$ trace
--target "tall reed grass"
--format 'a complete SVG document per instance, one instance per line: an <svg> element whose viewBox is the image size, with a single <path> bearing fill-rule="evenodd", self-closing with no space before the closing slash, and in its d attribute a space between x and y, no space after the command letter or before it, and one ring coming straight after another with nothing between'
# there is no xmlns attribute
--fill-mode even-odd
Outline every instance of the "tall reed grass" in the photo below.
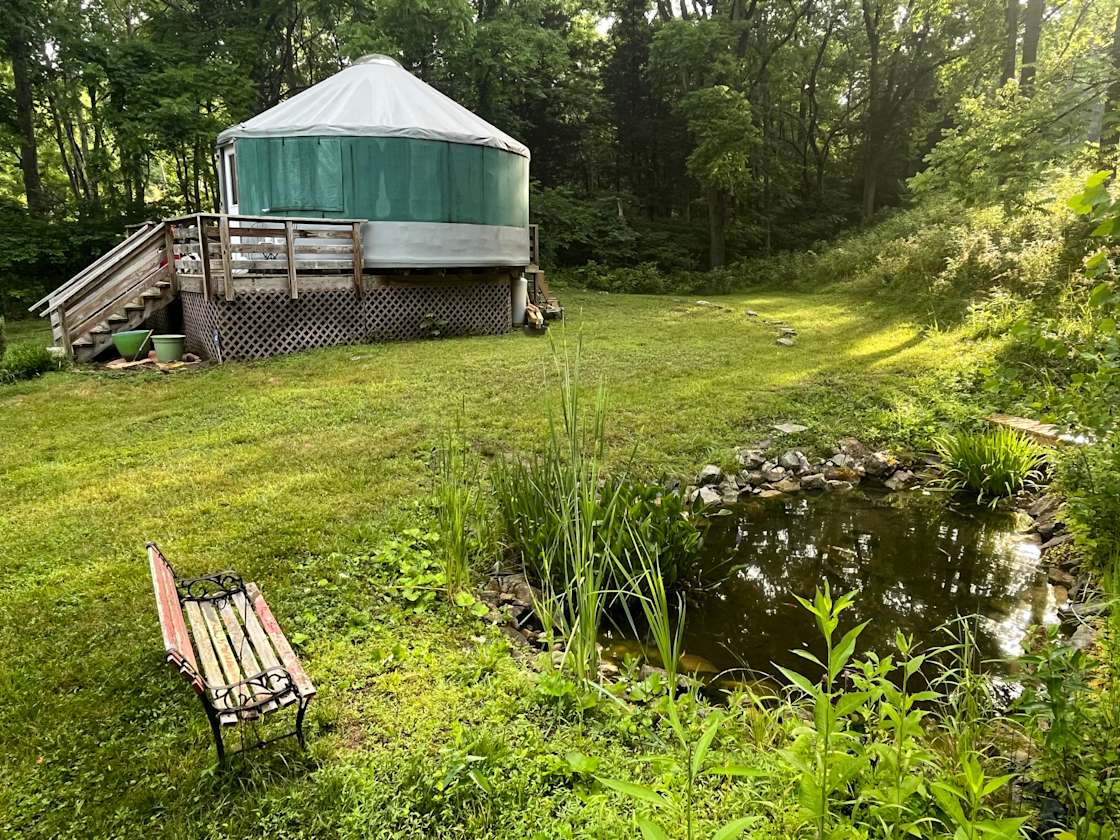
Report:
<svg viewBox="0 0 1120 840"><path fill-rule="evenodd" d="M976 493L977 502L995 507L1002 499L1012 497L1024 489L1033 489L1041 481L1047 457L1044 450L1024 435L1003 427L979 432L962 432L939 437L934 440L934 446L944 465L942 484L954 491L971 491Z"/></svg>

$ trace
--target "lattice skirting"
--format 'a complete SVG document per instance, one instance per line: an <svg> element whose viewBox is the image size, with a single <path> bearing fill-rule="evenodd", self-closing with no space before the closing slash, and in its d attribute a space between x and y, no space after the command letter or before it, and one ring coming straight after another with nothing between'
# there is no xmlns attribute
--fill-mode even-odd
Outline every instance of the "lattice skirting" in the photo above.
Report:
<svg viewBox="0 0 1120 840"><path fill-rule="evenodd" d="M206 301L200 293L182 291L183 319L188 351L210 359L238 359L259 358L317 347L373 341L402 340L437 335L482 335L508 332L511 324L510 282L505 279L400 285L369 288L357 299L352 289L302 290L295 301L282 291L241 291L232 301L216 298Z"/></svg>

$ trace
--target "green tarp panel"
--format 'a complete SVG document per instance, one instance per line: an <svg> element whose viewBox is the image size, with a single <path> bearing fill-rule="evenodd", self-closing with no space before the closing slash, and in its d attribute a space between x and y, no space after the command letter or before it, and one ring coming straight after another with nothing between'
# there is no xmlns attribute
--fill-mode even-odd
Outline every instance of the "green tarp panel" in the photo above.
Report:
<svg viewBox="0 0 1120 840"><path fill-rule="evenodd" d="M354 137L300 137L296 138L238 139L236 160L241 197L240 210L247 214L286 214L331 216L385 221L450 222L523 227L528 226L528 160L522 156L493 147L406 138Z"/></svg>

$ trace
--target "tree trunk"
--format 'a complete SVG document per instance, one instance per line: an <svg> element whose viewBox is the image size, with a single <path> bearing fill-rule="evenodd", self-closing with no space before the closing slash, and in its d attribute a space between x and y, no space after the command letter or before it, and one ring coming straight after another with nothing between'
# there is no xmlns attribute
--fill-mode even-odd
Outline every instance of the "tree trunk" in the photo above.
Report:
<svg viewBox="0 0 1120 840"><path fill-rule="evenodd" d="M727 215L726 196L723 191L715 187L708 187L707 194L710 246L710 268L718 268L724 266L726 262L726 220Z"/></svg>
<svg viewBox="0 0 1120 840"><path fill-rule="evenodd" d="M1006 0L1005 41L1002 63L1001 85L1015 78L1018 37L1019 11L1019 0Z"/></svg>
<svg viewBox="0 0 1120 840"><path fill-rule="evenodd" d="M1040 39L1042 22L1044 14L1044 0L1028 0L1024 21L1024 30L1022 44L1022 56L1020 74L1020 88L1023 93L1028 96L1032 93L1037 69L1038 45Z"/></svg>
<svg viewBox="0 0 1120 840"><path fill-rule="evenodd" d="M864 138L862 221L867 224L874 215L879 173L879 158L882 145L880 139L882 128L883 94L879 59L880 35L878 27L880 10L867 0L862 1L863 18L868 44L868 99Z"/></svg>
<svg viewBox="0 0 1120 840"><path fill-rule="evenodd" d="M1099 150L1100 166L1104 167L1115 168L1117 150L1120 145L1120 10L1118 10L1110 56L1110 61L1114 79L1109 86L1102 115L1102 119Z"/></svg>
<svg viewBox="0 0 1120 840"><path fill-rule="evenodd" d="M31 75L31 50L16 31L9 36L6 46L12 67L18 132L20 137L20 162L25 195L28 209L32 214L43 214L46 209L46 198L43 191L38 162L38 151L34 128L34 99Z"/></svg>

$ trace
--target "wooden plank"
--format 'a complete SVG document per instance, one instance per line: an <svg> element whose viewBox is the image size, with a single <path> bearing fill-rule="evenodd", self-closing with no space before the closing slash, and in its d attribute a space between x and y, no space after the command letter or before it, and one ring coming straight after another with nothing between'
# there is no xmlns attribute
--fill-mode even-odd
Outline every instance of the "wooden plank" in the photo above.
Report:
<svg viewBox="0 0 1120 840"><path fill-rule="evenodd" d="M363 248L361 227L360 223L354 222L351 228L352 244L353 251L352 256L355 293L357 297L361 297L363 292L362 284L363 262Z"/></svg>
<svg viewBox="0 0 1120 840"><path fill-rule="evenodd" d="M72 338L68 323L68 318L65 306L59 306L55 311L57 315L61 342L61 347L67 356L73 356L73 351Z"/></svg>
<svg viewBox="0 0 1120 840"><path fill-rule="evenodd" d="M304 254L319 254L336 255L348 261L352 250L350 244L314 244L297 242L292 231L293 249L297 256ZM272 254L279 257L287 254L287 241L280 242L238 243L231 244L230 249L232 254L245 253L261 255Z"/></svg>
<svg viewBox="0 0 1120 840"><path fill-rule="evenodd" d="M288 292L291 299L298 299L298 285L297 270L295 260L295 238L294 223L290 221L286 222L285 255L287 262L288 284Z"/></svg>
<svg viewBox="0 0 1120 840"><path fill-rule="evenodd" d="M187 616L190 622L195 647L202 665L202 674L208 686L220 686L225 684L225 679L212 643L198 602L187 601L184 605ZM229 707L229 703L225 700L214 704L220 709Z"/></svg>
<svg viewBox="0 0 1120 840"><path fill-rule="evenodd" d="M222 216L220 222L220 252L224 286L224 295L226 300L231 300L236 296L232 278L230 247L230 233L228 216Z"/></svg>
<svg viewBox="0 0 1120 840"><path fill-rule="evenodd" d="M170 225L164 224L164 253L166 257L166 272L172 288L174 291L178 291L177 280L177 272L175 254L174 236Z"/></svg>
<svg viewBox="0 0 1120 840"><path fill-rule="evenodd" d="M212 603L208 602L200 602L199 606L218 660L224 674L226 683L231 684L242 681L244 677L238 659L229 643L223 623Z"/></svg>
<svg viewBox="0 0 1120 840"><path fill-rule="evenodd" d="M258 620L255 612L244 595L238 593L233 598L233 604L238 617L241 621L252 643L263 670L282 667L268 636Z"/></svg>
<svg viewBox="0 0 1120 840"><path fill-rule="evenodd" d="M228 635L233 649L238 658L243 673L248 677L264 671L255 655L252 644L246 636L237 614L231 602L226 600L219 609L219 613Z"/></svg>
<svg viewBox="0 0 1120 840"><path fill-rule="evenodd" d="M310 697L316 693L315 689L267 605L256 584L250 583L246 587L251 603L262 628L272 643L279 658L292 677L301 697Z"/></svg>
<svg viewBox="0 0 1120 840"><path fill-rule="evenodd" d="M202 284L204 299L208 301L211 299L211 268L209 259L204 258L200 260L201 264ZM203 225L200 222L198 226L199 254L205 255L209 253L207 234Z"/></svg>

